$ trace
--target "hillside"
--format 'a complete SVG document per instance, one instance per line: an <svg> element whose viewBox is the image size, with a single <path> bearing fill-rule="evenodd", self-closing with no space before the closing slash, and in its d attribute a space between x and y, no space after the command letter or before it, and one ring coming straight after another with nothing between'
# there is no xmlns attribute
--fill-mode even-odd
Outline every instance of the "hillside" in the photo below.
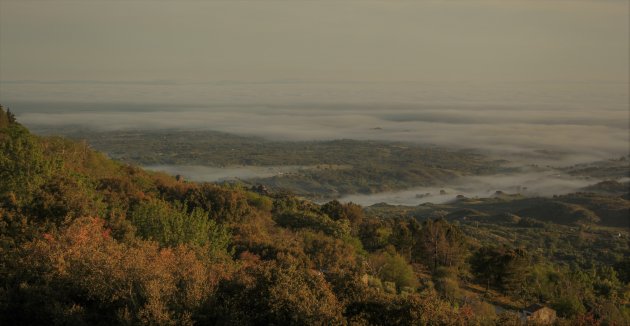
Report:
<svg viewBox="0 0 630 326"><path fill-rule="evenodd" d="M234 185L195 183L109 159L84 143L53 136L37 137L0 108L0 324L57 325L165 324L236 325L284 324L301 325L517 325L517 310L533 303L543 303L557 309L560 325L572 325L589 321L624 325L630 318L630 289L628 231L615 225L628 206L625 198L602 195L571 195L551 199L493 198L414 207L376 206L364 208L356 204L333 201L320 205L285 192L271 192ZM545 214L547 204L569 217L557 218ZM520 224L527 214L533 223Z"/></svg>

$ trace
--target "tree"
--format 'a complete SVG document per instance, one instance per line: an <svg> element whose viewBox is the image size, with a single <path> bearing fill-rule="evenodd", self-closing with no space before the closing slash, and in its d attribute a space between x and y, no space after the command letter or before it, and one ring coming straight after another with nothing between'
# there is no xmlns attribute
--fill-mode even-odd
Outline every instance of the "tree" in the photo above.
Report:
<svg viewBox="0 0 630 326"><path fill-rule="evenodd" d="M499 280L502 288L505 292L515 294L521 291L529 271L529 256L525 250L521 248L510 250L502 256L501 267L502 267Z"/></svg>
<svg viewBox="0 0 630 326"><path fill-rule="evenodd" d="M316 231L321 231L328 235L339 238L344 238L350 236L350 228L348 220L332 220L326 215L317 212L305 211L294 212L286 211L276 215L274 219L278 225L294 229L300 229L307 228Z"/></svg>
<svg viewBox="0 0 630 326"><path fill-rule="evenodd" d="M9 121L7 113L4 110L4 108L1 104L0 107L0 128L5 128L9 126Z"/></svg>
<svg viewBox="0 0 630 326"><path fill-rule="evenodd" d="M14 114L7 108L6 116L7 116L8 123L11 124L16 123L16 119Z"/></svg>
<svg viewBox="0 0 630 326"><path fill-rule="evenodd" d="M210 324L258 325L272 324L277 325L299 325L342 324L342 308L324 279L322 274L316 271L300 268L296 262L292 261L292 256L280 257L279 261L266 261L244 266L232 279L223 281L219 287L216 301L208 309L212 320Z"/></svg>
<svg viewBox="0 0 630 326"><path fill-rule="evenodd" d="M443 219L434 220L425 221L420 232L420 239L416 248L416 256L422 258L427 266L434 272L439 266L456 267L462 264L467 253L465 237L460 229Z"/></svg>
<svg viewBox="0 0 630 326"><path fill-rule="evenodd" d="M197 319L203 302L209 298L229 267L222 263L208 264L203 262L207 257L184 246L173 248L161 248L155 242L139 241L131 245L119 243L110 236L103 220L96 218L80 218L58 234L45 234L26 244L18 253L20 258L12 261L13 269L3 282L3 291L8 291L11 299L0 313L0 318L8 324L75 324L79 325L128 324L150 324L159 325L192 324L192 319Z"/></svg>
<svg viewBox="0 0 630 326"><path fill-rule="evenodd" d="M70 176L60 173L53 176L38 189L34 192L33 201L26 210L39 221L46 222L51 222L58 225L80 217L102 215L104 211L104 204L99 195L92 186L88 180L75 176Z"/></svg>
<svg viewBox="0 0 630 326"><path fill-rule="evenodd" d="M328 236L321 232L316 233L310 231L302 232L303 242L303 249L316 269L328 273L340 273L347 272L353 269L357 266L357 256L355 248L350 244L342 240Z"/></svg>
<svg viewBox="0 0 630 326"><path fill-rule="evenodd" d="M466 309L458 309L454 308L447 302L439 299L434 293L418 294L411 294L403 296L394 296L389 294L379 293L371 293L361 300L356 301L348 305L346 309L346 315L351 325L466 325L470 318L470 312Z"/></svg>
<svg viewBox="0 0 630 326"><path fill-rule="evenodd" d="M342 219L346 218L346 214L345 214L343 206L340 202L336 200L333 200L321 206L321 212L328 215L331 219L336 220Z"/></svg>
<svg viewBox="0 0 630 326"><path fill-rule="evenodd" d="M195 208L189 211L188 206L179 202L175 202L172 206L167 202L157 199L152 199L136 206L131 215L131 220L137 228L139 234L142 238L156 241L165 246L169 246L173 247L181 244L208 245L211 250L218 252L226 250L229 240L229 235L226 230L208 217L208 213L200 208Z"/></svg>
<svg viewBox="0 0 630 326"><path fill-rule="evenodd" d="M393 221L392 229L393 233L390 237L390 242L396 247L397 251L409 261L413 261L413 252L419 240L421 227L414 217L410 219L397 219Z"/></svg>
<svg viewBox="0 0 630 326"><path fill-rule="evenodd" d="M32 195L53 173L60 165L56 157L45 157L42 145L38 138L30 134L28 130L19 124L12 124L7 128L0 131L0 199L10 199L6 197L13 197L14 204L23 205L30 201Z"/></svg>
<svg viewBox="0 0 630 326"><path fill-rule="evenodd" d="M187 202L190 207L198 207L208 212L210 217L217 222L224 223L242 222L246 218L251 216L252 208L249 204L246 192L239 189L230 189L224 186L206 183L199 185L190 185L179 183L177 187L162 187L161 191L163 192L167 200Z"/></svg>
<svg viewBox="0 0 630 326"><path fill-rule="evenodd" d="M367 219L361 224L359 234L361 240L366 249L371 250L376 250L384 248L389 242L391 236L393 232L391 227L390 227L383 221L379 219Z"/></svg>
<svg viewBox="0 0 630 326"><path fill-rule="evenodd" d="M494 285L498 277L499 271L496 266L496 256L497 254L493 247L482 247L472 256L470 262L472 271L483 283L486 287L486 291L488 291L491 284Z"/></svg>
<svg viewBox="0 0 630 326"><path fill-rule="evenodd" d="M397 253L390 247L391 249L372 254L369 259L370 265L372 272L378 276L381 280L395 283L398 289L405 287L416 288L418 285L418 281L413 269L402 256Z"/></svg>
<svg viewBox="0 0 630 326"><path fill-rule="evenodd" d="M321 206L320 211L325 214L329 216L331 219L336 220L346 219L346 220L350 221L351 225L355 226L360 224L364 218L363 210L361 206L353 203L349 203L343 204L336 200L333 200Z"/></svg>
<svg viewBox="0 0 630 326"><path fill-rule="evenodd" d="M529 257L524 249L512 249L504 247L482 247L473 255L470 262L473 273L485 284L487 289L492 285L506 292L513 293L519 291L524 283L529 271Z"/></svg>

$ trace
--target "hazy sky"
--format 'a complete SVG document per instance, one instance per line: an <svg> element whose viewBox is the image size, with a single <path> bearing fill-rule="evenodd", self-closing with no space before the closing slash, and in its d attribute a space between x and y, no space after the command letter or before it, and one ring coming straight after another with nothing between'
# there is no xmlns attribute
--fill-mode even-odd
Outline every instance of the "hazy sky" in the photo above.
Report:
<svg viewBox="0 0 630 326"><path fill-rule="evenodd" d="M285 80L314 81L560 81L578 82L589 81L628 82L628 1L597 0L587 1L572 0L482 1L475 0L449 1L141 1L20 1L0 0L0 81L28 80L45 81L76 80L105 81L155 81L200 82L230 80L243 82Z"/></svg>

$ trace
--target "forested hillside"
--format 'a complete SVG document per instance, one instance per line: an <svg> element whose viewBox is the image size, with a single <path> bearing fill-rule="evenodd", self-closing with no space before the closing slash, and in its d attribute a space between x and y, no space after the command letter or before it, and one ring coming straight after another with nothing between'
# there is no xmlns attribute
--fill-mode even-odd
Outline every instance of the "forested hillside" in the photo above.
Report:
<svg viewBox="0 0 630 326"><path fill-rule="evenodd" d="M320 205L286 193L268 193L259 188L188 182L162 173L148 172L137 167L110 160L83 142L33 135L4 109L0 109L0 325L110 325L114 324L191 325L285 325L519 325L519 309L536 302L556 309L559 325L625 325L630 319L630 254L627 229L619 219L629 206L623 196L591 195L589 210L581 210L585 196L568 196L539 206L537 201L519 202L518 211L528 219L498 211L496 203L477 203L479 210L462 212L465 207L428 206L406 209L385 206L366 209L356 204L333 201ZM553 254L529 250L528 244L541 240L540 248L550 245L536 234L554 235L559 243L566 234L549 232L558 224L580 234L583 248L595 243L607 259L562 259L570 249L554 244ZM533 230L523 241L507 241L512 233ZM555 210L568 215L554 220ZM484 230L483 223L497 226Z"/></svg>

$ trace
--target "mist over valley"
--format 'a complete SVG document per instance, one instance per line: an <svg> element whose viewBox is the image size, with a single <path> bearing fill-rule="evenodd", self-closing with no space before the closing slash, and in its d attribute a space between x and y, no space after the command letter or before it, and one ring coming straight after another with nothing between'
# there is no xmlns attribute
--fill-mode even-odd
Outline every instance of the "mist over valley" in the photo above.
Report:
<svg viewBox="0 0 630 326"><path fill-rule="evenodd" d="M244 1L69 1L0 0L0 325L290 325L599 326L630 325L630 1L600 0Z"/></svg>

